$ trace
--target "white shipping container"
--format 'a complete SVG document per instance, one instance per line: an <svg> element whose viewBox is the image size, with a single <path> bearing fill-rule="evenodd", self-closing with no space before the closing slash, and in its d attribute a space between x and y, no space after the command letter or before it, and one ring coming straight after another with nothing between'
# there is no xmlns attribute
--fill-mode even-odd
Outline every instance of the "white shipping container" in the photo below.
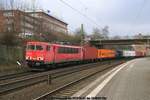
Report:
<svg viewBox="0 0 150 100"><path fill-rule="evenodd" d="M136 52L134 51L123 51L123 56L126 57L132 57L136 56Z"/></svg>

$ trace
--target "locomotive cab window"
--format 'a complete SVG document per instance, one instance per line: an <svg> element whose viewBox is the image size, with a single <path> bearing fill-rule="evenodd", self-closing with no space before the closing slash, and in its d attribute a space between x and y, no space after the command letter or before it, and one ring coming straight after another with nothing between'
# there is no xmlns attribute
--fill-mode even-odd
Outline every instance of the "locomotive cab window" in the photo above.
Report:
<svg viewBox="0 0 150 100"><path fill-rule="evenodd" d="M36 45L36 50L43 50L43 47L40 45Z"/></svg>
<svg viewBox="0 0 150 100"><path fill-rule="evenodd" d="M26 49L29 50L35 50L35 45L27 45Z"/></svg>

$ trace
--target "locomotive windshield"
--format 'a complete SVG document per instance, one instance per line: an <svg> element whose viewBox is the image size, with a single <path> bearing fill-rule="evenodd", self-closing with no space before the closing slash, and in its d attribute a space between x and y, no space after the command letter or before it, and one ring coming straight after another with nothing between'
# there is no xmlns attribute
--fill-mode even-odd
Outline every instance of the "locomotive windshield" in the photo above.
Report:
<svg viewBox="0 0 150 100"><path fill-rule="evenodd" d="M35 48L37 50L43 50L43 47L40 45L36 45Z"/></svg>
<svg viewBox="0 0 150 100"><path fill-rule="evenodd" d="M43 47L40 45L28 45L27 48L27 50L43 50Z"/></svg>
<svg viewBox="0 0 150 100"><path fill-rule="evenodd" d="M27 50L35 50L35 45L27 45Z"/></svg>

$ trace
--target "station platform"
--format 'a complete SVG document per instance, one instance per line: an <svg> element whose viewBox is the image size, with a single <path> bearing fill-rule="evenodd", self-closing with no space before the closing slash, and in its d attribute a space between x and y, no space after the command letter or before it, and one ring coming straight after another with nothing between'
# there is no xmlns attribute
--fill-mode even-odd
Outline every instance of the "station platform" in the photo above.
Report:
<svg viewBox="0 0 150 100"><path fill-rule="evenodd" d="M87 86L82 89L73 95L72 97L105 97L106 100L150 100L150 58L139 58L127 62L123 64L116 67L98 78ZM102 100L104 100L103 98Z"/></svg>

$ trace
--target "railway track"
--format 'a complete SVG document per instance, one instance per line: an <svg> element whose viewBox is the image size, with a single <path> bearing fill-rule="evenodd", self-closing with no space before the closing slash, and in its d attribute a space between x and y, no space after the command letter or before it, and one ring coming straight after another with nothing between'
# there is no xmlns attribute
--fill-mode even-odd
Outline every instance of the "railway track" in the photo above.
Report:
<svg viewBox="0 0 150 100"><path fill-rule="evenodd" d="M28 75L34 73L30 71L26 71L24 72L15 73L3 75L0 76L0 81L4 81L5 80L14 78Z"/></svg>
<svg viewBox="0 0 150 100"><path fill-rule="evenodd" d="M33 75L31 74L19 77L9 80L6 81L6 79L4 83L0 83L0 95L3 95L11 92L15 90L21 89L29 86L43 82L49 81L48 80L48 78L51 78L52 81L57 78L70 74L85 70L90 69L92 69L95 65L95 67L102 64L108 64L108 62L105 62L101 63L96 63L88 64L77 66L71 67L60 69L48 71L47 72L37 73ZM50 76L52 77L48 77L48 75Z"/></svg>
<svg viewBox="0 0 150 100"><path fill-rule="evenodd" d="M118 63L116 63L108 65L109 66L103 69L97 69L90 73L85 74L81 77L68 83L61 86L53 90L52 90L49 92L45 94L40 96L40 97L35 98L34 100L50 100L54 99L54 97L61 99L61 98L65 99L63 98L69 97L74 93L78 91L79 88L76 88L81 85L80 82L85 85L85 83L84 83L85 81L87 81L87 79L95 75L108 69L118 65L122 64L122 62ZM77 84L78 86L75 85ZM82 83L83 80L84 82L83 81Z"/></svg>
<svg viewBox="0 0 150 100"><path fill-rule="evenodd" d="M19 72L12 73L8 73L8 72L3 75L0 75L0 81L8 80L11 79L20 77L30 75L34 73L35 72L31 72L31 70L28 70ZM108 62L103 62L103 64L107 63Z"/></svg>
<svg viewBox="0 0 150 100"><path fill-rule="evenodd" d="M14 90L19 89L32 85L42 82L44 82L48 80L48 75L49 75L53 76L51 78L53 79L63 76L73 73L84 70L91 68L94 66L96 66L100 64L101 63L95 63L93 64L87 64L78 66L70 67L62 69L49 71L40 73L31 73L29 74L28 72L28 75L22 76L17 77L12 79L4 80L1 82L0 80L0 95L2 95L10 92ZM105 61L104 63L106 63ZM93 66L90 66L91 65Z"/></svg>

